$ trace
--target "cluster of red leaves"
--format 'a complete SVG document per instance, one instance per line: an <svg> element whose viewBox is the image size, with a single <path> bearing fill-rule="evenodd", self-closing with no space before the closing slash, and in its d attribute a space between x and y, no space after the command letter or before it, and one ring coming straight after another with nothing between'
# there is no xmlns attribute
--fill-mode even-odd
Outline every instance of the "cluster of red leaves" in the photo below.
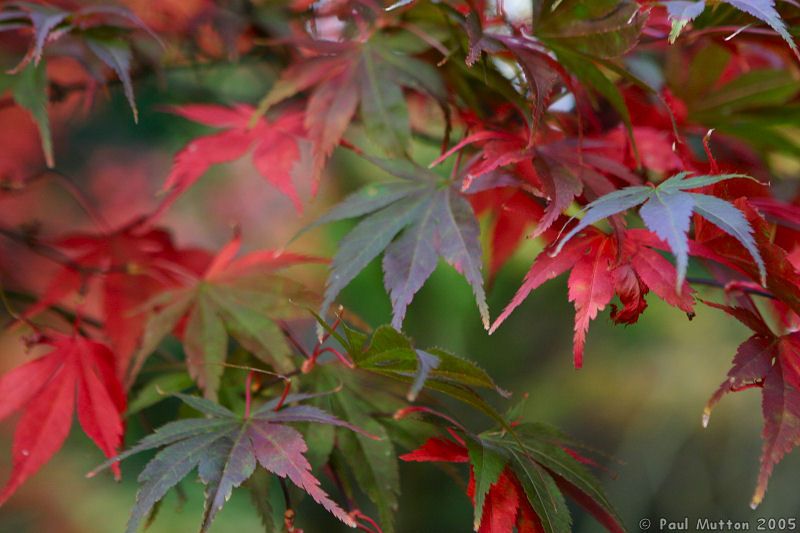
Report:
<svg viewBox="0 0 800 533"><path fill-rule="evenodd" d="M120 379L125 379L133 354L140 342L146 317L141 311L143 305L165 289L179 285L185 277L199 275L210 261L211 255L204 250L176 248L168 231L150 227L145 220L138 220L108 233L93 235L77 235L64 237L52 243L58 249L70 254L70 260L54 276L44 291L40 300L26 311L27 316L33 316L55 305L63 303L68 297L87 292L89 282L96 278L100 282L102 330L114 351L116 372Z"/></svg>

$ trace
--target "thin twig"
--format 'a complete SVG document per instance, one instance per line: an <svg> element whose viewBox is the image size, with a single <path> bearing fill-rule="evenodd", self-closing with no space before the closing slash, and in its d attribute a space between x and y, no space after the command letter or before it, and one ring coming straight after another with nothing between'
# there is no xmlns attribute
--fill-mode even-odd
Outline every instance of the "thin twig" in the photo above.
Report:
<svg viewBox="0 0 800 533"><path fill-rule="evenodd" d="M729 284L710 279L704 278L687 277L687 281L691 284L703 285L718 288L725 290ZM737 286L736 290L748 294L760 296L771 299L778 299L775 295L768 291L754 288Z"/></svg>

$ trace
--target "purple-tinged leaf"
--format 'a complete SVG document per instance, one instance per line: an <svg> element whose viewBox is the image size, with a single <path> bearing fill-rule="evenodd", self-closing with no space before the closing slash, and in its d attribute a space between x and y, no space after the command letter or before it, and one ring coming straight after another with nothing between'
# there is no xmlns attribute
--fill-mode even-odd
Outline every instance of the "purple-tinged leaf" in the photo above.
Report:
<svg viewBox="0 0 800 533"><path fill-rule="evenodd" d="M320 486L319 481L311 474L311 467L304 455L307 450L307 446L301 434L291 427L257 421L253 421L248 428L248 434L250 438L255 456L262 467L280 477L287 478L300 488L306 492L317 502L348 526L355 527L356 523L343 509L333 502Z"/></svg>
<svg viewBox="0 0 800 533"><path fill-rule="evenodd" d="M657 190L642 207L639 212L647 227L668 244L676 258L677 279L676 290L680 292L684 281L688 264L688 240L687 236L691 221L692 212L695 204L692 195L679 191L662 192Z"/></svg>
<svg viewBox="0 0 800 533"><path fill-rule="evenodd" d="M670 32L669 38L670 44L675 41L685 26L691 21L700 15L705 10L705 0L690 1L682 0L677 0L673 1L662 2L667 10L668 15L672 23L672 28Z"/></svg>
<svg viewBox="0 0 800 533"><path fill-rule="evenodd" d="M557 255L573 237L586 228L599 221L627 210L647 200L653 189L643 186L634 186L622 189L603 196L588 204L585 209L585 214L578 224L563 237L559 241L552 254Z"/></svg>
<svg viewBox="0 0 800 533"><path fill-rule="evenodd" d="M464 276L472 288L485 329L489 329L489 312L483 285L482 270L482 254L479 236L480 230L476 217L469 202L455 190L448 188L440 193L441 197L436 203L436 215L438 222L439 253L445 260Z"/></svg>
<svg viewBox="0 0 800 533"><path fill-rule="evenodd" d="M127 525L126 533L136 533L142 520L146 518L157 502L161 500L171 488L175 486L195 468L207 454L211 446L219 440L225 437L225 433L214 432L191 437L173 444L159 452L146 466L137 479L142 485L137 495L136 502Z"/></svg>
<svg viewBox="0 0 800 533"><path fill-rule="evenodd" d="M216 515L222 508L231 495L233 488L238 487L253 474L256 464L251 433L253 426L249 424L245 424L236 432L227 437L205 453L198 467L198 472L203 483L207 485L206 494L206 507L200 532L204 533L208 530Z"/></svg>
<svg viewBox="0 0 800 533"><path fill-rule="evenodd" d="M86 41L88 47L102 62L114 71L122 83L124 93L133 113L135 123L138 122L138 114L130 72L132 59L132 54L130 46L127 42L119 39L109 39L87 38Z"/></svg>
<svg viewBox="0 0 800 533"><path fill-rule="evenodd" d="M762 21L768 25L782 37L789 45L795 55L800 59L800 54L792 36L788 31L785 23L781 18L775 7L775 0L722 0L727 3L744 12Z"/></svg>
<svg viewBox="0 0 800 533"><path fill-rule="evenodd" d="M292 406L276 412L262 408L249 418L238 418L225 408L201 398L178 394L181 400L212 417L205 419L190 419L173 422L167 424L126 452L108 461L92 472L90 476L126 457L144 450L165 446L146 466L138 478L142 485L128 525L127 533L135 533L140 523L168 491L197 467L200 479L206 486L206 507L200 532L206 532L233 490L252 476L257 463L278 476L288 478L350 527L355 527L355 521L329 498L311 472L311 467L304 455L308 448L301 434L292 428L280 424L284 422L308 422L339 426L358 432L372 439L376 437L315 407L309 406ZM308 394L289 395L285 400L294 401L315 397Z"/></svg>
<svg viewBox="0 0 800 533"><path fill-rule="evenodd" d="M283 408L278 411L270 411L254 414L253 418L267 422L274 423L300 423L309 422L334 426L344 427L353 431L367 436L371 438L376 438L369 434L362 429L331 414L314 406L308 405L302 405Z"/></svg>
<svg viewBox="0 0 800 533"><path fill-rule="evenodd" d="M428 202L416 221L404 231L403 235L387 247L383 259L384 283L392 301L392 326L397 329L401 328L408 306L415 295L434 271L438 260L435 236L437 227L436 202Z"/></svg>
<svg viewBox="0 0 800 533"><path fill-rule="evenodd" d="M43 50L48 38L53 30L69 16L68 12L50 7L45 5L36 4L29 2L9 2L7 6L19 9L25 12L25 16L29 19L34 31L34 41L31 47L24 57L9 73L15 74L20 72L32 61L37 67L41 60Z"/></svg>
<svg viewBox="0 0 800 533"><path fill-rule="evenodd" d="M346 198L312 223L301 230L298 236L309 230L324 224L370 214L391 204L419 190L420 186L416 183L390 182L391 183L373 184L364 187Z"/></svg>
<svg viewBox="0 0 800 533"><path fill-rule="evenodd" d="M376 257L385 249L398 233L415 220L418 212L422 211L431 199L422 195L413 195L402 199L370 215L357 224L355 228L341 241L331 266L331 273L328 279L325 294L325 299L321 308L323 312L331 305L338 294L348 284Z"/></svg>

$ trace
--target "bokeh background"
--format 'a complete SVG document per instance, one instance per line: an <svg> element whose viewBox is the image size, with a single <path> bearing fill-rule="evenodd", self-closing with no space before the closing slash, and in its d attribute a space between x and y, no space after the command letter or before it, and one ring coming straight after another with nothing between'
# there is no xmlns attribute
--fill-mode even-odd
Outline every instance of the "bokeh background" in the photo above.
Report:
<svg viewBox="0 0 800 533"><path fill-rule="evenodd" d="M724 378L734 352L748 333L717 311L700 306L693 320L653 299L638 325L612 326L606 312L591 326L584 369L576 372L571 365L572 314L563 277L543 285L491 338L483 331L467 284L450 268L442 264L410 307L405 329L421 346L438 345L476 360L516 396L530 395L524 411L526 419L554 424L595 450L604 468L597 472L627 526L636 532L640 518L680 520L684 517L756 521L756 517L800 517L797 478L800 460L794 452L775 470L765 502L756 512L747 507L758 469L761 423L759 392L753 390L727 396L716 410L707 429L701 428L701 413L708 397ZM163 112L166 105L195 101L219 102L256 101L275 77L268 64L222 63L175 70L137 84L141 119L135 126L117 88L99 96L90 113L70 98L56 106L65 128L57 134L59 169L106 218L119 223L155 205L154 195L169 170L171 155L192 137L208 131ZM335 162L335 179L326 180L319 195L301 216L257 175L247 160L210 171L163 219L180 244L219 248L230 236L230 223L242 225L247 248L282 247L302 227L344 194L381 175L367 164L341 154ZM0 532L102 533L123 531L136 491L135 477L147 457L130 459L123 467L124 481L116 484L108 474L87 480L83 476L103 458L80 431L74 431L64 449L0 510ZM470 531L471 505L461 486L433 465L401 464L402 496L398 531L414 533ZM80 227L91 230L93 226L58 179L42 178L29 190L3 194L0 206L2 224L37 223L45 236ZM374 326L390 321L390 306L382 285L379 265L375 263L345 290L340 301ZM171 492L149 530L155 533L195 531L202 513L202 485L186 481L183 498ZM3 272L17 286L36 286L55 266L5 241L0 246ZM491 284L490 303L494 316L508 302L538 249L534 241L525 245ZM246 492L236 490L211 531L243 533L263 531ZM294 249L330 255L349 226L347 222L314 231L292 245ZM307 532L338 531L339 525L308 500L300 509L298 522ZM14 331L0 336L0 371L10 368L26 357ZM11 145L33 126L21 115L17 132L4 132L3 158L22 157L37 150ZM0 424L0 457L9 458L13 419ZM153 424L172 415L176 406L167 401L146 412ZM577 509L574 514L576 532L598 531L599 526ZM130 419L128 443L147 431L139 419ZM432 159L431 148L417 147L419 160ZM320 268L307 276L320 286L325 274ZM5 476L10 465L3 459L0 471ZM720 298L711 289L703 297ZM32 155L31 170L40 165ZM475 430L488 421L475 420Z"/></svg>

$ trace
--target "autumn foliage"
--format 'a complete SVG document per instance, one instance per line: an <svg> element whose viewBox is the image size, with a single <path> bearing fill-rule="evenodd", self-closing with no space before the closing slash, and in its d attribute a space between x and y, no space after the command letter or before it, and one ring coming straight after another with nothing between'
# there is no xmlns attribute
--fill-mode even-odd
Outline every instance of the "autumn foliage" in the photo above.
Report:
<svg viewBox="0 0 800 533"><path fill-rule="evenodd" d="M592 357L589 326L607 308L614 324L633 325L657 298L690 320L700 309L727 314L753 331L733 357L732 367L709 401L703 420L727 393L760 388L764 423L761 464L751 506L763 501L772 470L800 439L800 197L779 162L800 155L796 126L800 111L800 57L793 35L800 13L796 3L770 0L535 0L527 2L382 0L86 2L3 1L0 8L0 284L7 328L30 355L0 377L0 420L18 412L1 505L60 450L75 420L107 460L89 475L109 468L119 478L121 460L139 452L158 450L142 469L128 532L152 520L162 497L195 471L206 490L201 532L208 529L234 489L250 491L267 531L316 531L293 507L306 495L346 525L373 533L395 531L400 492L400 461L465 464L459 471L475 510L470 525L480 533L570 532L570 506L584 510L609 532L626 528L592 472L603 463L587 448L551 426L519 419L519 402L472 360L437 347L419 347L402 330L410 304L441 262L456 270L470 289L481 320L464 326L494 332L546 282L565 275L574 311L573 361L577 369ZM277 248L244 251L241 227L221 228L230 238L218 251L186 245L175 207L198 198L208 173L247 168L247 190L265 190L300 220L342 174L342 159L365 166L377 177L330 207ZM155 111L186 135L155 195L135 190L140 161L122 162L112 183L65 175L60 162L77 157L67 147L89 117L103 115L109 100L124 102L141 128ZM157 83L172 105L139 110L137 96L147 79L211 65L255 64L270 86L259 100L222 102ZM337 303L340 293L377 259L392 312L392 324L376 327ZM528 271L506 308L490 309L486 299L495 277L512 256L531 251ZM128 421L170 397L181 400L174 417L137 442L125 437ZM350 221L331 258L297 245L324 224ZM62 217L44 182L61 187L85 215ZM468 530L468 518L451 530Z"/></svg>

